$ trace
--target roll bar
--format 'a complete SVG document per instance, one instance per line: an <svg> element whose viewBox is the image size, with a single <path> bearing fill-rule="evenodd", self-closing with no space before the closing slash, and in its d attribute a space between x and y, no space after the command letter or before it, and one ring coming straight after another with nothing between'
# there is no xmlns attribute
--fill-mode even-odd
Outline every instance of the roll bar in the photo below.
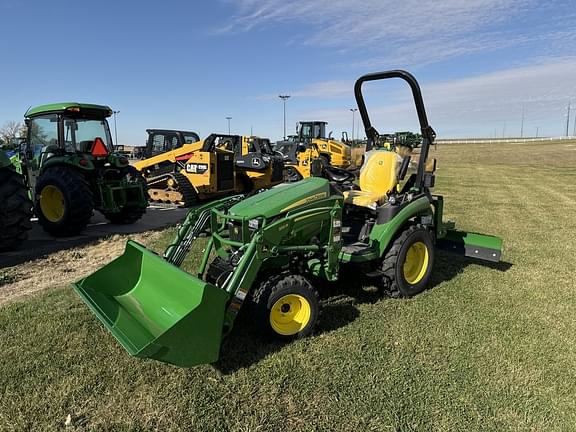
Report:
<svg viewBox="0 0 576 432"><path fill-rule="evenodd" d="M389 79L394 78L399 78L407 82L412 91L421 131L423 139L415 184L419 186L423 186L424 172L430 146L434 141L436 134L432 127L428 123L428 121L420 87L415 77L407 71L401 70L392 70L362 75L356 82L354 88L354 92L368 141L366 151L371 150L375 145L379 136L378 131L372 126L366 106L362 92L362 86L365 82Z"/></svg>

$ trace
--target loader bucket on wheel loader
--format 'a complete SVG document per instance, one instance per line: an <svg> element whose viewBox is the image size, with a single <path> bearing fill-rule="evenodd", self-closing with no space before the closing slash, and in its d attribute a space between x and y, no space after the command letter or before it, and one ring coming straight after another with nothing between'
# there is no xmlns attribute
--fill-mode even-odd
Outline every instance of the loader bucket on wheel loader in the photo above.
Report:
<svg viewBox="0 0 576 432"><path fill-rule="evenodd" d="M136 242L128 241L124 254L91 275L73 284L78 293L107 328L131 355L143 358L150 358L184 367L213 362L218 359L222 336L223 321L229 295L224 291L181 270Z"/></svg>

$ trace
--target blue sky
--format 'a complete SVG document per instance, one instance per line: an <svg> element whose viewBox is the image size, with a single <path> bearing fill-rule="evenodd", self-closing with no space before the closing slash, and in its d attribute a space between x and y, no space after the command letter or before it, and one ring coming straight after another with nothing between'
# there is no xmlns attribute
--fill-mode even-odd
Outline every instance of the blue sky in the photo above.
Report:
<svg viewBox="0 0 576 432"><path fill-rule="evenodd" d="M281 138L283 125L280 92L292 95L287 104L287 131L291 133L297 120L316 119L326 120L336 136L352 127L353 83L360 74L402 67L414 73L421 83L430 121L440 137L519 135L524 110L524 135L561 135L565 129L568 100L576 101L576 6L570 1L496 0L391 1L387 0L245 0L128 2L124 1L77 2L66 0L38 1L0 0L0 53L3 65L0 83L0 125L9 120L19 120L30 105L69 100L107 104L118 111L119 144L144 144L146 128L156 127L197 130L202 137L212 132L227 132L226 116L231 116L231 132ZM407 89L396 83L368 85L368 102L378 131L418 130ZM575 109L570 120L572 133Z"/></svg>

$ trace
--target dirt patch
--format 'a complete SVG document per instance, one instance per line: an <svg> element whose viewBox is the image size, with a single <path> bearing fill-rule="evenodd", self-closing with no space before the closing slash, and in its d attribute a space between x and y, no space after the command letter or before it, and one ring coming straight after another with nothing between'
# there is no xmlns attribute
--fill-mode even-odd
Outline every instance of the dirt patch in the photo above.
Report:
<svg viewBox="0 0 576 432"><path fill-rule="evenodd" d="M37 293L46 289L64 286L89 274L118 256L123 252L128 237L143 244L149 244L159 238L163 233L154 231L139 234L123 235L116 235L87 246L76 247L54 253L44 258L28 262L19 266L3 269L3 276L12 283L3 284L0 288L0 306Z"/></svg>

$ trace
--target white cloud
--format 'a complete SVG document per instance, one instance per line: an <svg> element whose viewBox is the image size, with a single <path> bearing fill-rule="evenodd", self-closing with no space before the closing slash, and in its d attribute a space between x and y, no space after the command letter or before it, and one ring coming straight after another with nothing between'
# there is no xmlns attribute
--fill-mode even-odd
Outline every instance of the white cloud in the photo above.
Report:
<svg viewBox="0 0 576 432"><path fill-rule="evenodd" d="M489 136L507 127L507 135L519 134L523 105L525 112L525 133L534 133L537 126L541 132L556 136L562 133L568 99L576 97L576 57L554 59L544 59L535 64L517 67L462 79L439 82L420 82L430 122L441 136ZM417 129L416 119L410 94L407 88L387 87L375 85L365 89L369 109L374 124L381 132L394 130ZM301 113L299 117L326 119L334 130L351 129L351 116L347 109L352 93L352 83L347 89L348 97L340 109L327 109L311 110ZM326 94L339 93L342 84L328 81L322 88Z"/></svg>
<svg viewBox="0 0 576 432"><path fill-rule="evenodd" d="M359 50L372 58L357 65L382 65L387 64L404 65L425 64L453 57L485 51L508 48L512 46L545 40L560 50L564 50L576 37L568 18L554 2L539 2L535 0L450 0L436 1L404 0L400 2L391 0L233 0L228 0L229 5L237 10L230 23L217 32L254 31L280 24L297 24L299 36L304 44L348 50ZM529 14L547 16L547 23L554 22L554 27L543 23L538 29L536 24L522 25L522 20Z"/></svg>

